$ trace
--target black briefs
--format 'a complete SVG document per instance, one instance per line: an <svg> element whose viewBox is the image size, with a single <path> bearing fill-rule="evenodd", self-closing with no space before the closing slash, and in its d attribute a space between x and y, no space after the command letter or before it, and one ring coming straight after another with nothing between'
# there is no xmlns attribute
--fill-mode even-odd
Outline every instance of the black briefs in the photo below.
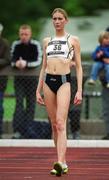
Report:
<svg viewBox="0 0 109 180"><path fill-rule="evenodd" d="M61 85L67 82L69 82L70 84L71 80L71 76L70 73L65 75L56 75L48 74L48 72L45 76L45 82L52 91L56 94Z"/></svg>

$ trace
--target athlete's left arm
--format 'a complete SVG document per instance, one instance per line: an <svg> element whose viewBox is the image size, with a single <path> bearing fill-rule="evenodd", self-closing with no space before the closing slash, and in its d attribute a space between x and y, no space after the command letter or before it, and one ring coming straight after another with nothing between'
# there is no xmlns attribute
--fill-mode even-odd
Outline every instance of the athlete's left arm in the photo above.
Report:
<svg viewBox="0 0 109 180"><path fill-rule="evenodd" d="M77 80L77 92L75 96L74 103L75 105L76 103L76 105L81 103L82 99L82 88L83 74L81 60L80 44L79 40L76 36L75 39L74 37L72 41L73 41L75 55L74 58L76 66L75 65L76 70Z"/></svg>

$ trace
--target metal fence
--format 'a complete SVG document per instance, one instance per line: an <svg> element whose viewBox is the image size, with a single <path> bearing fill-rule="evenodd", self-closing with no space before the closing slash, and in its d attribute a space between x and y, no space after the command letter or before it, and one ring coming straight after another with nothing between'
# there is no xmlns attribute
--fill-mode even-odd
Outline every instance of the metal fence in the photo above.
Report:
<svg viewBox="0 0 109 180"><path fill-rule="evenodd" d="M36 75L26 76L23 76L23 72L19 75L11 69L9 67L9 70L5 70L1 71L0 76L0 128L1 138L31 139L50 139L52 136L50 121L47 114L45 107L40 106L36 103L35 94L36 87L38 78L39 71L38 69ZM84 80L83 85L84 89L83 94L83 101L82 105L76 106L72 104L70 105L68 117L68 139L101 139L105 133L104 122L102 116L101 93L101 87L100 83L93 87L89 87L87 84L88 75L91 73L89 71L90 67L86 64L83 65L84 75ZM72 74L72 98L73 100L77 85L76 82L76 78L74 74ZM1 87L3 86L3 81L6 81L5 86L2 93ZM23 87L22 85L23 82Z"/></svg>

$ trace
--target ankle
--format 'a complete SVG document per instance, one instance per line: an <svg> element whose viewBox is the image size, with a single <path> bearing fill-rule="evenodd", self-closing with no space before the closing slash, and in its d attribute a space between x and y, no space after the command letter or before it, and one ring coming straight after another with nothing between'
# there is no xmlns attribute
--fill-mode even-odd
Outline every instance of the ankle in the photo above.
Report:
<svg viewBox="0 0 109 180"><path fill-rule="evenodd" d="M61 168L67 168L69 166L65 163L67 162L59 162L61 161L57 162L63 167Z"/></svg>

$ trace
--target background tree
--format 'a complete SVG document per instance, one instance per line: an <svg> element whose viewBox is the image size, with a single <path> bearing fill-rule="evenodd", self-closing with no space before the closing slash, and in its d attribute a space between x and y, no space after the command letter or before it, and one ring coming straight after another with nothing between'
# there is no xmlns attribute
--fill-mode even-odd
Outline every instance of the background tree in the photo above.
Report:
<svg viewBox="0 0 109 180"><path fill-rule="evenodd" d="M4 30L3 32L4 34L10 41L16 38L18 29L21 24L23 23L27 23L31 25L33 29L33 35L39 37L39 34L43 28L43 25L46 21L46 17L50 17L51 15L52 10L58 6L58 7L65 8L70 16L76 16L93 15L97 14L98 16L98 10L105 9L109 9L109 1L107 0L99 1L101 0L93 0L89 1L85 0L47 0L48 1L42 0L13 0L9 1L5 0L0 0L0 24L1 22L4 26ZM42 19L43 17L43 21Z"/></svg>
<svg viewBox="0 0 109 180"><path fill-rule="evenodd" d="M109 1L107 0L102 1L98 0L93 0L89 1L85 0L70 0L68 1L66 0L63 7L68 11L70 16L79 16L90 15L88 16L92 15L96 15L100 14L97 12L102 9L109 9Z"/></svg>
<svg viewBox="0 0 109 180"><path fill-rule="evenodd" d="M43 22L41 21L40 23L39 19L41 17L45 17L48 13L48 7L44 0L11 0L11 2L6 0L1 0L0 5L0 23L2 23L3 24L5 28L4 27L4 32L3 32L10 40L15 38L16 35L19 27L22 23L27 23L33 26L34 26L35 29L33 29L37 32L37 36L40 29L40 24Z"/></svg>

